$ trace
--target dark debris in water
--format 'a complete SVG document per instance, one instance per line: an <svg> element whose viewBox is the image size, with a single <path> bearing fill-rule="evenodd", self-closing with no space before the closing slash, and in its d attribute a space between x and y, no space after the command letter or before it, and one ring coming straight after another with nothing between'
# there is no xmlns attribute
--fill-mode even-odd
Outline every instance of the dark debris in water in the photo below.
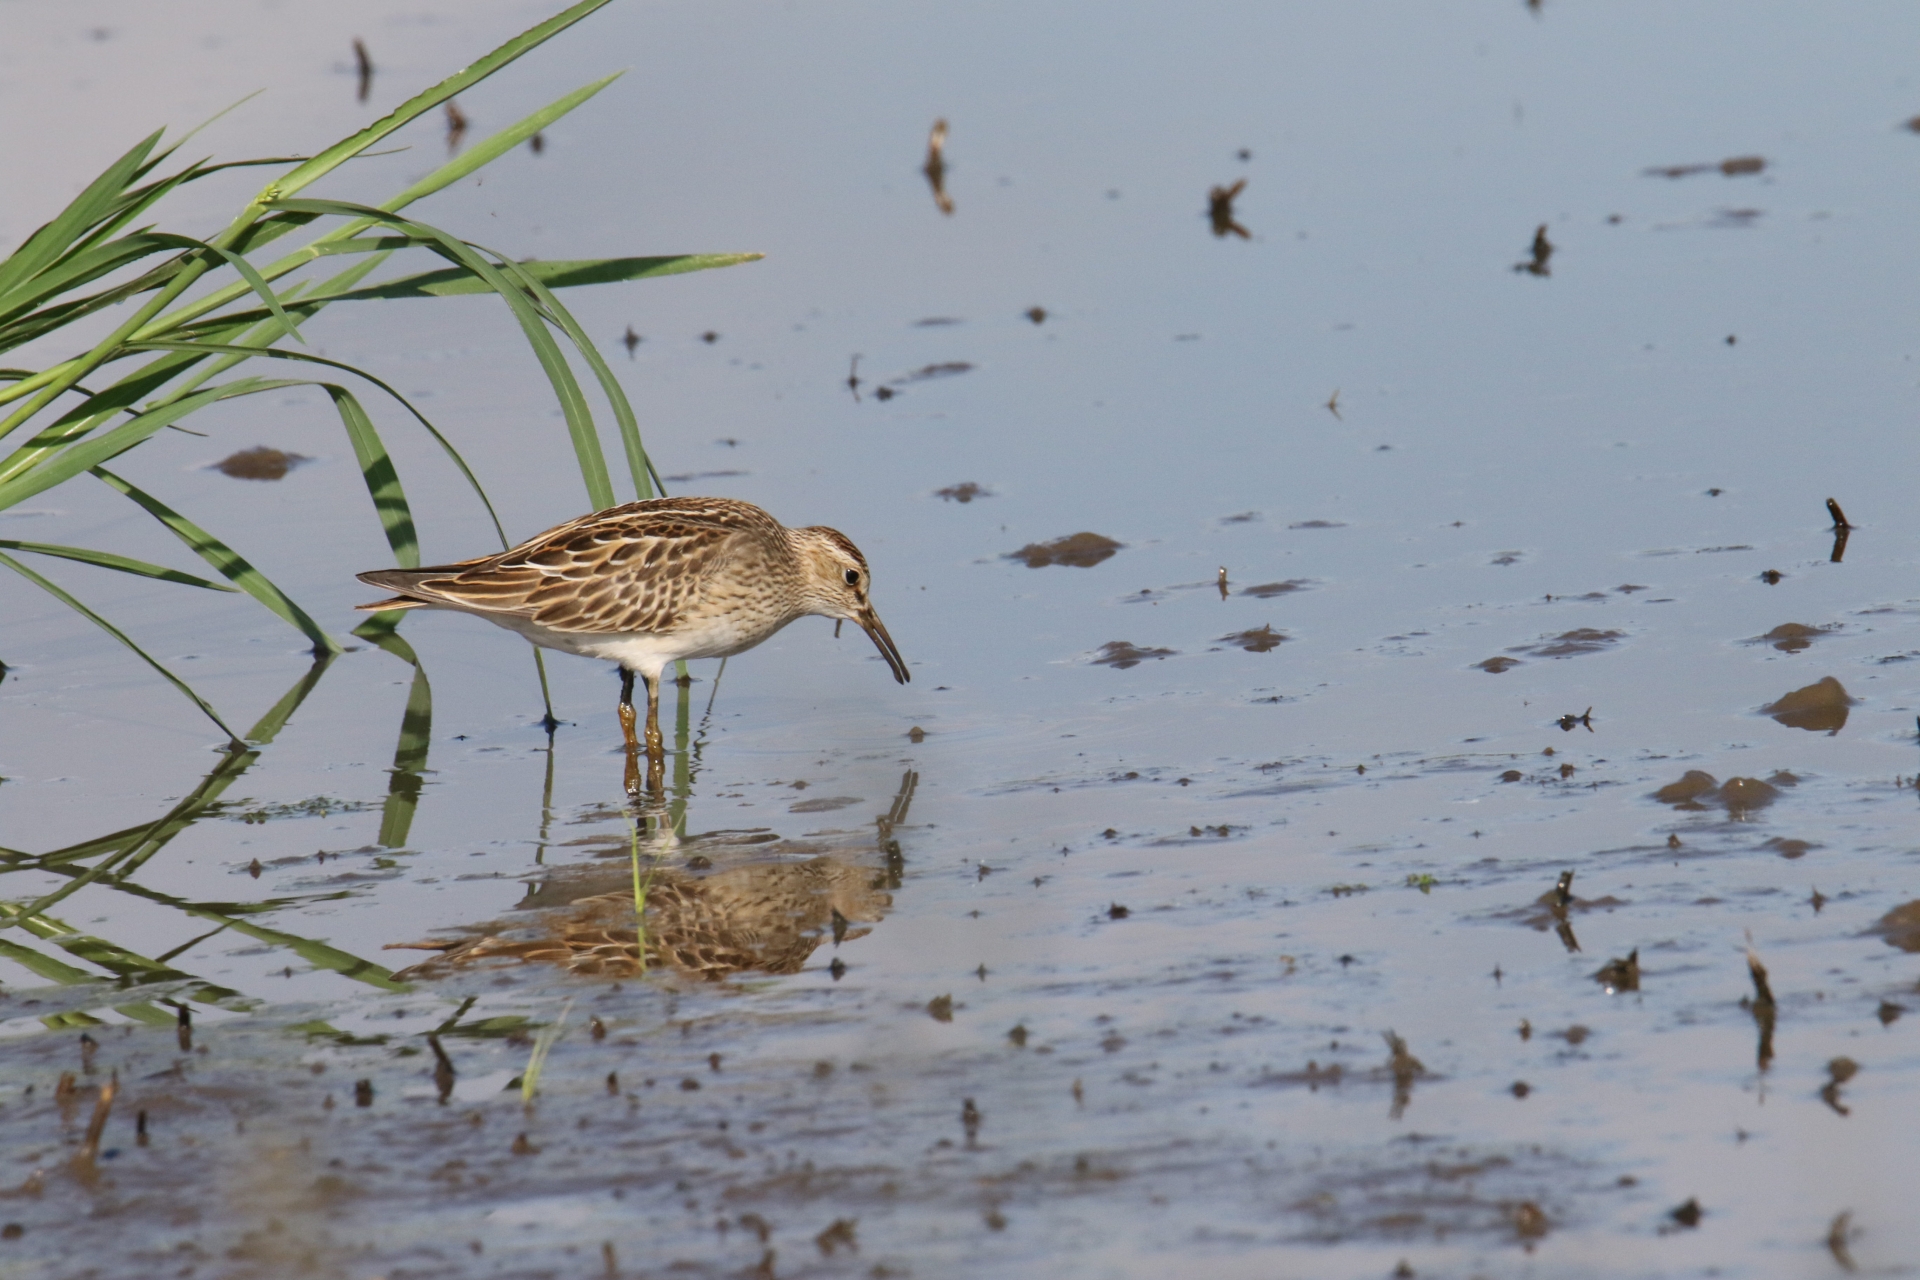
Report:
<svg viewBox="0 0 1920 1280"><path fill-rule="evenodd" d="M1274 631L1270 625L1263 626L1219 637L1221 643L1228 644L1255 653L1266 653L1276 648L1289 638L1284 634Z"/></svg>
<svg viewBox="0 0 1920 1280"><path fill-rule="evenodd" d="M1601 652L1611 648L1626 637L1626 633L1618 630L1603 630L1591 628L1578 628L1558 635L1543 636L1539 642L1510 649L1510 653L1521 653L1540 658L1564 658Z"/></svg>
<svg viewBox="0 0 1920 1280"><path fill-rule="evenodd" d="M1115 540L1087 530L1045 543L1031 543L1004 557L1021 561L1030 569L1057 565L1076 567L1092 567L1108 559L1125 545Z"/></svg>
<svg viewBox="0 0 1920 1280"><path fill-rule="evenodd" d="M1742 155L1728 158L1718 163L1700 163L1650 167L1642 171L1643 175L1673 179L1707 173L1716 172L1728 177L1753 175L1763 172L1767 166L1766 159L1757 155Z"/></svg>
<svg viewBox="0 0 1920 1280"><path fill-rule="evenodd" d="M1149 659L1160 659L1175 655L1176 651L1167 648L1139 647L1127 641L1114 641L1103 645L1091 662L1096 665L1107 665L1123 670L1136 666Z"/></svg>
<svg viewBox="0 0 1920 1280"><path fill-rule="evenodd" d="M1754 637L1744 642L1751 645L1767 644L1780 651L1790 653L1804 651L1816 640L1833 632L1834 627L1816 627L1790 622L1775 627L1761 636Z"/></svg>
<svg viewBox="0 0 1920 1280"><path fill-rule="evenodd" d="M260 446L235 452L214 465L214 469L232 478L255 481L276 481L284 478L290 471L311 458L265 446Z"/></svg>
<svg viewBox="0 0 1920 1280"><path fill-rule="evenodd" d="M1244 588L1237 594L1260 599L1271 598L1305 589L1310 585L1310 580L1297 579L1280 582L1260 584Z"/></svg>
<svg viewBox="0 0 1920 1280"><path fill-rule="evenodd" d="M971 480L936 490L935 495L943 500L965 504L969 503L977 498L985 498L994 496L992 491Z"/></svg>
<svg viewBox="0 0 1920 1280"><path fill-rule="evenodd" d="M1704 771L1688 770L1680 779L1656 790L1653 799L1685 811L1702 811L1711 806L1724 807L1731 816L1738 817L1770 805L1780 798L1782 788L1794 786L1799 780L1791 774L1777 773L1767 780L1747 777L1733 777L1722 783Z"/></svg>

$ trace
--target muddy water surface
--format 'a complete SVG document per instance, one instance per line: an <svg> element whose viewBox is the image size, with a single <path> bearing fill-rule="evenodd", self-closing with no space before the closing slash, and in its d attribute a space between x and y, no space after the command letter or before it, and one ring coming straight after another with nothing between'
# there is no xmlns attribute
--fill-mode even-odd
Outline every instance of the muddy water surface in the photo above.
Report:
<svg viewBox="0 0 1920 1280"><path fill-rule="evenodd" d="M596 75L633 68L599 99L421 216L524 257L760 249L764 263L568 296L621 372L669 483L843 529L863 547L914 683L897 688L863 637L812 619L668 696L669 792L638 836L647 913L638 921L610 673L557 658L551 740L524 645L466 617L411 617L404 646L360 646L319 669L252 604L60 568L58 576L189 676L257 745L223 754L185 705L100 634L24 586L0 586L0 824L9 902L32 904L119 853L124 860L0 938L0 1271L28 1276L1781 1275L1903 1272L1920 1259L1907 1170L1920 1135L1919 830L1920 612L1910 228L1920 156L1909 11L1543 4L1210 10L615 5L461 102L478 137ZM543 5L333 6L337 49L281 5L100 3L15 10L0 64L7 169L40 175L0 200L0 238L12 245L147 127L194 123L272 77L271 91L203 135L222 157L317 147L544 14ZM126 471L234 541L340 634L384 546L326 400L294 391L145 445ZM552 405L505 312L479 298L333 309L309 328L317 349L388 376L459 440L521 538L584 507ZM68 487L0 518L0 537L89 544L195 568L111 492ZM458 480L397 422L390 435L433 561L489 549ZM325 194L377 199L445 155L440 120ZM188 192L184 229L212 229L246 183ZM274 477L219 469L250 449L300 460ZM359 104L351 35L378 68ZM107 111L107 83L158 114Z"/></svg>

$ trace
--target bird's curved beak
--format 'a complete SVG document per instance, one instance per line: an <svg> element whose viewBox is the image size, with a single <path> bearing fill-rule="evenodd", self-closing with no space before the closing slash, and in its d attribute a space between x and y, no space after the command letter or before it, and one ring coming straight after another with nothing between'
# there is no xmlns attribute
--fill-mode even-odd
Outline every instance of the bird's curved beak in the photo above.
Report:
<svg viewBox="0 0 1920 1280"><path fill-rule="evenodd" d="M884 658L897 682L903 684L910 681L910 673L898 650L876 612L868 605L854 619L872 639Z"/></svg>

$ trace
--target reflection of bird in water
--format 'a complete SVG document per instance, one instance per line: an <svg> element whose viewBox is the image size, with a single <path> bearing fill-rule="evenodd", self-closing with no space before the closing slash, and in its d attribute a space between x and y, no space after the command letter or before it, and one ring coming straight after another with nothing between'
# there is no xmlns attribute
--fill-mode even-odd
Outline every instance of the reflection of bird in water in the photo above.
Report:
<svg viewBox="0 0 1920 1280"><path fill-rule="evenodd" d="M948 128L946 119L936 119L929 136L927 156L922 169L930 184L937 206L944 215L951 215L954 211L954 203L945 191L946 164L944 160L944 149Z"/></svg>
<svg viewBox="0 0 1920 1280"><path fill-rule="evenodd" d="M704 876L668 869L656 870L645 886L644 964L630 890L592 895L543 913L534 926L465 940L392 944L399 948L439 950L442 954L395 976L403 979L443 977L456 969L489 960L513 959L558 964L579 975L624 978L661 964L714 981L748 970L780 974L797 973L824 939L839 941L862 936L869 930L849 928L849 922L877 923L892 903L887 872L822 855L805 862L746 865Z"/></svg>
<svg viewBox="0 0 1920 1280"><path fill-rule="evenodd" d="M1232 234L1244 239L1250 239L1250 232L1235 221L1234 201L1246 186L1246 179L1242 178L1227 187L1213 186L1209 192L1209 216L1212 232L1217 238Z"/></svg>
<svg viewBox="0 0 1920 1280"><path fill-rule="evenodd" d="M854 621L867 631L901 684L911 677L868 598L869 570L860 550L840 532L826 527L787 529L762 509L744 502L708 496L640 501L579 517L506 552L433 568L380 570L358 574L359 580L400 594L359 608L370 611L441 607L477 614L551 649L618 662L623 675L619 714L628 750L628 789L638 791L632 688L635 673L646 682L646 745L651 777L664 770L664 749L658 726L659 680L664 667L679 659L730 656L754 647L800 616L817 615Z"/></svg>

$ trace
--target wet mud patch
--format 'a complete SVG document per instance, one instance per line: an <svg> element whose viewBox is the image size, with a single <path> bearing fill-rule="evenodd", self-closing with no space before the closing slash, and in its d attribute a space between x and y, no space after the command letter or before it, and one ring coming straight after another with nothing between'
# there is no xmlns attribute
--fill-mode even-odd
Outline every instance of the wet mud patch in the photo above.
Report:
<svg viewBox="0 0 1920 1280"><path fill-rule="evenodd" d="M213 469L232 478L253 481L276 481L282 479L292 470L313 459L304 456L265 446L260 446L235 452L213 465Z"/></svg>
<svg viewBox="0 0 1920 1280"><path fill-rule="evenodd" d="M1124 544L1099 534L1084 531L1045 543L1031 543L1004 557L1017 560L1034 569L1055 565L1074 567L1093 567L1112 557Z"/></svg>

